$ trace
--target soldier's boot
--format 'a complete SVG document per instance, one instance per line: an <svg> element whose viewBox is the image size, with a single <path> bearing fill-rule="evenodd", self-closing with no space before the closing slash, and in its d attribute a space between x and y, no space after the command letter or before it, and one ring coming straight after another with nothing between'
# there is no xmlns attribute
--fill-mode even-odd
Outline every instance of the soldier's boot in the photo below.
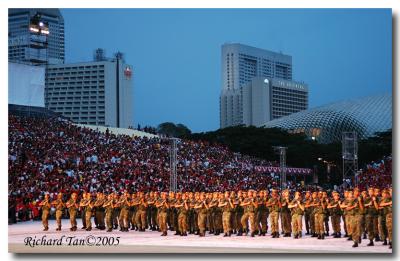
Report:
<svg viewBox="0 0 400 261"><path fill-rule="evenodd" d="M180 233L177 229L176 232L174 235L180 235Z"/></svg>
<svg viewBox="0 0 400 261"><path fill-rule="evenodd" d="M319 235L318 234L317 239L321 239L321 235Z"/></svg>
<svg viewBox="0 0 400 261"><path fill-rule="evenodd" d="M365 233L364 232L363 239L367 239L367 234Z"/></svg>
<svg viewBox="0 0 400 261"><path fill-rule="evenodd" d="M352 237L350 235L347 240L350 241L352 241Z"/></svg>
<svg viewBox="0 0 400 261"><path fill-rule="evenodd" d="M392 242L389 241L389 249L392 249Z"/></svg>
<svg viewBox="0 0 400 261"><path fill-rule="evenodd" d="M48 229L50 228L46 227L42 230L44 231L48 231Z"/></svg>
<svg viewBox="0 0 400 261"><path fill-rule="evenodd" d="M349 236L346 232L344 236L344 237L348 237Z"/></svg>
<svg viewBox="0 0 400 261"><path fill-rule="evenodd" d="M255 236L255 232L251 232L251 237L254 237Z"/></svg>
<svg viewBox="0 0 400 261"><path fill-rule="evenodd" d="M225 232L223 237L228 237L228 234L226 233Z"/></svg>
<svg viewBox="0 0 400 261"><path fill-rule="evenodd" d="M317 237L319 236L315 233L313 233L311 237Z"/></svg>
<svg viewBox="0 0 400 261"><path fill-rule="evenodd" d="M351 246L354 247L358 247L358 243L357 242L353 242L355 243Z"/></svg>
<svg viewBox="0 0 400 261"><path fill-rule="evenodd" d="M325 232L325 236L329 236L329 232Z"/></svg>
<svg viewBox="0 0 400 261"><path fill-rule="evenodd" d="M160 235L163 236L167 236L167 232L164 232Z"/></svg>
<svg viewBox="0 0 400 261"><path fill-rule="evenodd" d="M385 238L384 241L383 245L388 245L387 240Z"/></svg>
<svg viewBox="0 0 400 261"><path fill-rule="evenodd" d="M180 236L187 236L187 233L185 232Z"/></svg>
<svg viewBox="0 0 400 261"><path fill-rule="evenodd" d="M375 238L375 242L377 242L381 241L379 235L376 235Z"/></svg>
<svg viewBox="0 0 400 261"><path fill-rule="evenodd" d="M239 229L237 235L238 236L242 236L243 234L242 229Z"/></svg>
<svg viewBox="0 0 400 261"><path fill-rule="evenodd" d="M90 227L85 229L87 230L85 231L91 231L93 229Z"/></svg>
<svg viewBox="0 0 400 261"><path fill-rule="evenodd" d="M295 234L294 239L298 239L299 238L298 234Z"/></svg>
<svg viewBox="0 0 400 261"><path fill-rule="evenodd" d="M205 237L205 234L203 233L198 233L199 237Z"/></svg>
<svg viewBox="0 0 400 261"><path fill-rule="evenodd" d="M228 235L228 237L231 237L232 233L233 232L229 232Z"/></svg>
<svg viewBox="0 0 400 261"><path fill-rule="evenodd" d="M214 230L210 229L209 234L213 234L214 232Z"/></svg>
<svg viewBox="0 0 400 261"><path fill-rule="evenodd" d="M362 241L362 240L360 235L359 240L360 245Z"/></svg>
<svg viewBox="0 0 400 261"><path fill-rule="evenodd" d="M326 239L325 238L324 232L323 234L322 232L321 239L322 240Z"/></svg>
<svg viewBox="0 0 400 261"><path fill-rule="evenodd" d="M370 240L370 243L366 245L369 246L374 246L374 244L373 240Z"/></svg>

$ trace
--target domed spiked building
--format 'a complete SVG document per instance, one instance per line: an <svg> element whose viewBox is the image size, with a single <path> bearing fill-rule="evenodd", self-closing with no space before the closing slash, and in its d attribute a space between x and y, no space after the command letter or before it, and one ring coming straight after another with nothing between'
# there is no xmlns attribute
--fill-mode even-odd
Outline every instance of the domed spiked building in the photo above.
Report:
<svg viewBox="0 0 400 261"><path fill-rule="evenodd" d="M389 94L383 94L337 102L306 110L277 119L268 122L263 126L267 128L271 128L275 127L285 129L292 133L304 133L309 137L316 140L321 143L329 143L341 141L343 131L357 131L359 140L361 139L373 136L377 132L381 132L386 131L392 128L392 96Z"/></svg>

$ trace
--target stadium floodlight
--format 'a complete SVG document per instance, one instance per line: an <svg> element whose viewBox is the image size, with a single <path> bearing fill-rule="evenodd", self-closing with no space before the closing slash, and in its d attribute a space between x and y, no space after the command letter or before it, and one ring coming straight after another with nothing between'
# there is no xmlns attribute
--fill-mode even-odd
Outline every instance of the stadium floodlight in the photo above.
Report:
<svg viewBox="0 0 400 261"><path fill-rule="evenodd" d="M44 25L44 24L41 20L39 23L40 28L41 27L45 26Z"/></svg>

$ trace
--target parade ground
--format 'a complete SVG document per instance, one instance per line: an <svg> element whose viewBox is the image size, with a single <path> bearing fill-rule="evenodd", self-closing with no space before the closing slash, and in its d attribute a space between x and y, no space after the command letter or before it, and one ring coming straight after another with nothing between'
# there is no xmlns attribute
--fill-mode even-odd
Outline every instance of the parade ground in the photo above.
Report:
<svg viewBox="0 0 400 261"><path fill-rule="evenodd" d="M287 237L271 238L269 230L267 236L239 236L223 237L223 233L218 236L208 234L204 237L189 235L185 237L175 236L173 231L168 231L168 236L161 237L159 232L152 231L140 232L136 231L122 232L115 230L111 232L101 231L95 228L91 232L80 229L81 224L78 220L78 232L69 232L69 220L64 219L62 231L56 231L55 219L49 221L49 231L44 232L40 221L31 221L8 225L8 234L9 252L18 253L134 253L386 253L391 254L392 250L378 242L373 246L367 247L369 240L363 240L359 247L352 248L353 242L343 238L335 238L329 236L322 240L308 236L304 236L300 240Z"/></svg>

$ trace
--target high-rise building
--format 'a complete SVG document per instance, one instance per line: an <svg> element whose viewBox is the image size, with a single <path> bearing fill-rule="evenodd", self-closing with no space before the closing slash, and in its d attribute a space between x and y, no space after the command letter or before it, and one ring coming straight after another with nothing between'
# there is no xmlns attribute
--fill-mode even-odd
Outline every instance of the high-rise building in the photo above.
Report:
<svg viewBox="0 0 400 261"><path fill-rule="evenodd" d="M97 50L103 55L95 56L95 61L66 64L49 65L46 74L45 99L45 104L48 109L59 113L76 123L124 128L133 127L133 92L132 67L125 62L121 53L116 53L115 58L109 59L104 57L104 52Z"/></svg>
<svg viewBox="0 0 400 261"><path fill-rule="evenodd" d="M270 120L291 114L308 108L308 88L306 84L299 82L292 81L292 57L287 55L240 44L224 44L222 47L221 66L222 72L222 82L220 100L220 128L238 125L250 125L259 126Z"/></svg>
<svg viewBox="0 0 400 261"><path fill-rule="evenodd" d="M222 85L222 90L229 89L238 89L249 82L254 77L260 77L279 78L287 80L292 80L292 57L288 55L283 54L257 48L237 43L232 44L226 44L222 45L221 65Z"/></svg>
<svg viewBox="0 0 400 261"><path fill-rule="evenodd" d="M9 42L8 51L8 58L10 62L26 63L35 65L48 64L60 64L64 63L64 21L63 17L58 9L9 9L8 14L8 38Z"/></svg>

